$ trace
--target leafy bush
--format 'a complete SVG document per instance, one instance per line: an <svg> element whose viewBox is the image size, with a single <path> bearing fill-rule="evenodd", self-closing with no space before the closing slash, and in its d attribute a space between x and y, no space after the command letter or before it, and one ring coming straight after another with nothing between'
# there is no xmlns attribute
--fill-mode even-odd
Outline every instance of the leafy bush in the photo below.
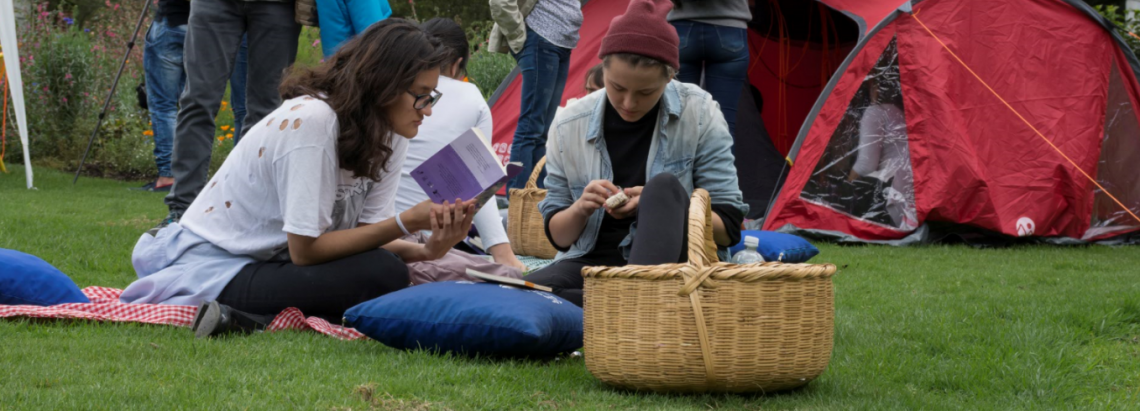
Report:
<svg viewBox="0 0 1140 411"><path fill-rule="evenodd" d="M1102 4L1094 7L1099 13L1111 22L1116 25L1117 31L1136 55L1140 58L1140 37L1136 37L1140 31L1140 10L1129 10L1113 5L1102 6Z"/></svg>
<svg viewBox="0 0 1140 411"><path fill-rule="evenodd" d="M514 59L509 55L484 51L480 51L473 54L468 65L468 76L470 81L478 86L482 93L485 99L489 99L500 84L516 65Z"/></svg>
<svg viewBox="0 0 1140 411"><path fill-rule="evenodd" d="M121 5L104 3L101 19L90 19L83 29L72 16L76 10L51 9L47 3L33 5L17 30L29 128L30 151L33 158L68 168L76 166L83 152L125 51L125 43L131 34L142 5ZM92 151L89 171L105 175L131 175L136 173L119 171L119 166L108 159L121 160L119 153L106 153L107 148L126 149L128 145L119 139L137 140L148 127L147 113L139 108L134 88L142 79L142 49L137 46L131 53L118 88L113 96L97 142ZM21 161L22 154L17 140L13 139L6 161ZM138 169L138 164L124 166L125 170ZM16 124L11 124L8 132L14 136Z"/></svg>
<svg viewBox="0 0 1140 411"><path fill-rule="evenodd" d="M78 164L104 103L143 5L139 2L113 3L107 0L45 0L49 2L30 5L17 29L28 119L31 157L39 164L73 170ZM156 173L153 154L154 145L147 112L139 108L134 88L143 81L142 57L146 27L150 24L149 15L132 51L84 170L89 175L128 178L153 177ZM488 98L515 65L511 56L481 51L492 26L485 0L455 2L422 0L417 3L392 2L398 16L409 14L412 6L420 7L417 17L425 20L438 15L456 19L467 31L473 52L468 75ZM233 147L233 112L229 103L224 100L216 119L217 129L210 170L215 172ZM318 29L305 27L299 40L296 66L307 67L319 64L323 60ZM21 162L22 154L18 138L9 138L4 162ZM9 121L8 136L16 136L16 121Z"/></svg>
<svg viewBox="0 0 1140 411"><path fill-rule="evenodd" d="M434 17L445 17L450 18L465 27L474 22L487 21L491 19L488 0L411 0L407 1L393 0L391 4L394 16L412 19L418 21L425 21Z"/></svg>
<svg viewBox="0 0 1140 411"><path fill-rule="evenodd" d="M68 0L52 0L52 3L35 4L25 13L27 17L17 29L28 119L31 157L38 163L71 170L78 165L119 66L143 4L132 2L117 3ZM98 134L84 170L87 174L126 178L150 177L156 174L153 152L153 133L150 129L149 113L139 107L135 87L143 82L142 54L149 18L144 22ZM229 103L224 101L217 119L214 171L232 147L233 113ZM315 64L320 60L319 45L301 44L298 63ZM22 156L19 140L12 137L9 141L5 162L21 162ZM7 135L16 136L16 123L10 120ZM316 37L315 30L303 32L302 39ZM55 8L53 4L72 9ZM91 4L99 5L93 12Z"/></svg>

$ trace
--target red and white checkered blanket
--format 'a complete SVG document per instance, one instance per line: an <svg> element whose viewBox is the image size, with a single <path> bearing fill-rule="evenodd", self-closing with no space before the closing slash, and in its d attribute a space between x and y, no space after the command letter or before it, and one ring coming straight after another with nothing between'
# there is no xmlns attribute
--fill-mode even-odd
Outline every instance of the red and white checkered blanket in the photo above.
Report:
<svg viewBox="0 0 1140 411"><path fill-rule="evenodd" d="M131 322L189 327L198 309L194 306L143 304L127 304L120 302L119 298L123 290L111 288L92 286L81 290L90 299L92 303L73 303L50 306L16 305L0 305L0 318L17 317L70 319L81 319L118 322ZM352 328L335 325L323 319L315 317L306 318L298 308L288 308L275 317L267 328L269 332L284 330L303 330L310 329L326 335L345 340L364 339L364 335Z"/></svg>

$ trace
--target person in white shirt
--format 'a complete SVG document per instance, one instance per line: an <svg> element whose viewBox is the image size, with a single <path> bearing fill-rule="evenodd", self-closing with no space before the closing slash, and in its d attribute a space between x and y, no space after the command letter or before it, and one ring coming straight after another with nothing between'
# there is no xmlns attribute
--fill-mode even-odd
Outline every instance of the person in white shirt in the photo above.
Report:
<svg viewBox="0 0 1140 411"><path fill-rule="evenodd" d="M885 67L877 67L867 81L869 104L864 110L860 121L857 154L847 181L853 181L860 177L871 177L890 184L883 192L883 198L873 201L882 201L894 226L908 231L917 227L917 220L914 197L912 169L910 163L905 116L902 105L897 65L889 65Z"/></svg>
<svg viewBox="0 0 1140 411"><path fill-rule="evenodd" d="M475 210L472 201L434 205L428 200L398 214L394 206L399 175L408 143L441 95L436 90L440 65L446 56L438 41L415 24L399 19L389 19L374 25L348 42L323 65L293 73L280 87L286 102L251 128L179 222L140 237L131 258L139 278L120 297L126 303L200 305L192 326L198 338L234 331L247 332L265 328L277 313L288 307L298 307L303 313L339 323L347 308L409 285L407 263L439 259L467 235ZM398 239L419 230L431 230L434 234L422 245Z"/></svg>
<svg viewBox="0 0 1140 411"><path fill-rule="evenodd" d="M448 57L441 66L437 89L446 98L433 108L433 116L425 119L416 138L408 142L407 156L402 169L399 188L396 194L396 210L407 210L429 198L410 174L413 170L461 134L473 128L479 129L486 138L490 138L493 129L490 110L477 86L463 81L469 56L469 45L464 31L453 19L435 18L422 24L423 30L441 41L442 47L448 51ZM441 259L409 264L410 276L413 284L452 280L472 280L466 273L466 268L519 279L526 268L516 257L511 247L495 201L489 201L475 214L474 223L485 250L494 258L494 262L454 249ZM404 238L414 242L424 242L431 234L427 232L420 232Z"/></svg>

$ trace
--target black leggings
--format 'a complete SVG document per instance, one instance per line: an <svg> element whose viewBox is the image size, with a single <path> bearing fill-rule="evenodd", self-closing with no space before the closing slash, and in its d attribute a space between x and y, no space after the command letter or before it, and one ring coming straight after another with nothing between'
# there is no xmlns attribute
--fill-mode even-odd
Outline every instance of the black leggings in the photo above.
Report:
<svg viewBox="0 0 1140 411"><path fill-rule="evenodd" d="M655 176L645 185L639 200L637 216L637 231L632 243L628 263L622 256L620 250L594 250L582 257L561 260L526 276L528 281L553 288L555 294L577 305L582 307L584 280L581 274L582 267L594 266L655 265L687 261L688 212L690 199L686 191L674 175L666 172Z"/></svg>
<svg viewBox="0 0 1140 411"><path fill-rule="evenodd" d="M398 256L384 249L376 249L323 264L308 266L298 266L290 262L260 262L247 265L235 276L218 297L218 302L247 313L270 316L269 320L287 307L297 307L307 316L317 316L339 325L345 311L358 304L408 286L409 278L407 266Z"/></svg>

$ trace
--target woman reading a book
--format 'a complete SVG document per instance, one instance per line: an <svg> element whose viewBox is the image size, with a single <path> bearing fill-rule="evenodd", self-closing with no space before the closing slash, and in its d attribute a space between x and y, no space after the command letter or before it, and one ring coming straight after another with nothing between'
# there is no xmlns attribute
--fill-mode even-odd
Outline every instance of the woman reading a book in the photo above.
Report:
<svg viewBox="0 0 1140 411"><path fill-rule="evenodd" d="M687 220L689 199L693 190L699 187L710 192L715 242L723 248L739 242L741 222L747 211L738 184L731 147L732 139L717 103L700 87L672 80L679 65L679 37L665 18L672 5L669 0L632 0L625 14L614 19L598 53L603 62L605 92L590 94L564 110L554 120L547 140L547 197L539 205L545 220L547 236L560 252L555 263L524 278L529 281L554 288L555 293L578 305L583 305L581 268L589 266L651 265L687 261ZM620 192L629 198L609 200Z"/></svg>
<svg viewBox="0 0 1140 411"><path fill-rule="evenodd" d="M192 327L199 338L226 332L263 329L282 309L295 306L305 314L339 323L344 311L357 304L409 285L407 263L440 258L467 234L475 211L470 201L436 205L425 201L397 215L394 206L399 174L408 143L438 98L439 67L446 55L439 42L416 25L397 18L379 22L348 42L322 65L293 73L280 87L286 102L249 131L178 222L140 237L131 259L140 278L128 287L120 298L127 303L201 305ZM431 230L434 234L422 245L397 239L418 230Z"/></svg>
<svg viewBox="0 0 1140 411"><path fill-rule="evenodd" d="M492 134L493 127L490 109L477 86L464 81L469 54L469 43L463 29L451 19L434 18L421 25L428 34L439 39L448 56L440 66L440 75L436 89L447 97L434 107L432 116L424 119L417 136L408 142L407 157L403 165L396 200L396 210L410 209L430 198L410 174L413 170L457 137L473 128L478 128L488 139ZM482 206L474 217L474 226L478 231L482 246L493 257L494 262L457 250L450 250L443 258L408 264L412 283L417 284L428 282L454 280L471 280L466 274L467 268L495 275L520 278L525 267L516 257L509 242L496 202L492 199ZM422 244L432 235L428 232L416 232L404 239Z"/></svg>

